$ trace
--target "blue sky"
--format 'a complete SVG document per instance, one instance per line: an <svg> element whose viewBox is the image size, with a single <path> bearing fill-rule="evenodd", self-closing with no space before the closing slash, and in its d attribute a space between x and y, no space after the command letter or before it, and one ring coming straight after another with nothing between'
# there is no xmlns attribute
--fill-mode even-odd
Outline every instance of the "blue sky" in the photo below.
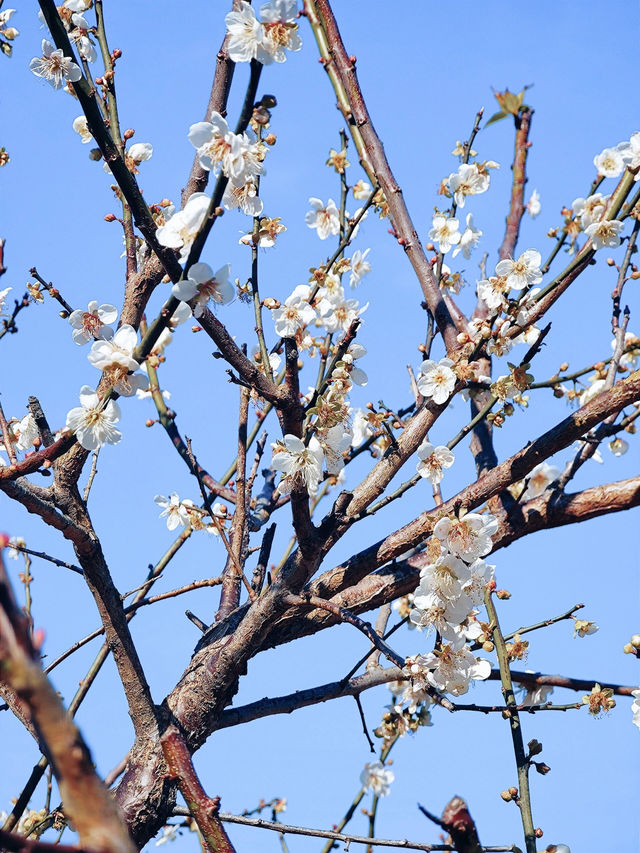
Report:
<svg viewBox="0 0 640 853"><path fill-rule="evenodd" d="M544 205L539 218L524 221L519 247L550 251L547 229L561 223L560 209L586 193L595 173L592 156L639 130L636 55L629 47L639 40L636 3L534 3L389 4L371 0L335 0L335 8L373 119L420 235L425 240L441 180L457 167L450 151L468 135L477 108L496 109L490 87L515 90L532 83L526 99L535 108L527 194L537 187ZM103 217L116 209L107 177L71 128L78 105L28 72L43 35L32 4L17 2L15 56L2 62L1 140L12 160L0 173L7 272L1 283L20 295L33 265L77 308L93 299L118 305L124 276L121 232ZM532 635L528 669L638 684L637 662L620 650L638 628L637 511L526 538L496 555L498 582L513 594L499 609L507 630L559 614L579 601L601 630L584 640L573 640L568 622ZM134 141L153 143L153 160L142 164L140 180L147 200L178 199L194 156L187 129L202 118L228 3L133 2L105 4L111 48L122 48L117 80L122 127L135 127ZM252 809L260 798L288 797L286 821L325 828L339 820L358 790L361 767L370 759L354 703L345 699L219 733L195 757L207 791L221 794L225 811ZM307 25L300 21L304 47L283 65L266 68L259 92L277 96L271 129L278 135L262 187L266 214L281 217L288 229L275 248L261 255L261 293L283 299L334 249L303 224L309 196L339 197L337 176L323 165L343 123ZM621 698L612 715L595 721L584 713L542 714L524 718L525 737L540 739L551 774L532 779L534 819L545 831L541 844L567 842L574 853L600 850L613 831L618 850L631 849L638 836L637 819L612 822L611 814L635 815L639 732L632 726L628 700ZM516 781L508 728L499 715L447 715L437 708L433 727L401 742L394 750L395 783L379 810L379 836L437 842L437 832L416 809L416 800L438 813L454 793L467 798L484 844L521 843L517 807L501 802L499 792ZM152 496L173 491L196 500L197 491L160 428L143 426L155 414L151 401L122 400L122 444L103 450L89 508L119 589L135 588L173 539L158 515ZM361 364L370 376L369 387L353 393L354 406L381 399L400 407L409 399L406 365L421 362L417 347L425 334L420 291L404 254L387 233L387 224L371 216L363 225L354 248L371 248L372 271L355 296L370 303L360 337L369 352ZM28 395L38 395L53 427L61 425L81 386L98 378L49 299L19 315L20 333L0 341L2 405L8 416L23 416ZM183 433L190 436L200 459L214 475L223 473L232 458L237 397L204 334L193 335L187 326L180 329L160 373ZM610 293L616 280L602 256L552 312L553 330L533 369L537 380L551 375L566 360L574 370L610 355ZM234 705L342 678L366 648L361 637L345 626L262 655L252 661ZM144 610L131 625L157 701L175 684L197 640L197 630L182 616L185 606L210 621L217 606L216 591L206 590ZM45 628L51 658L97 625L94 603L78 577L41 562L33 564L35 624ZM464 270L474 283L482 250L496 264L509 191L513 130L504 121L482 131L475 143L480 158L497 160L490 190L467 205L485 236ZM78 716L101 772L107 772L128 749L132 732L112 662L108 662ZM16 796L39 756L30 739L7 713L0 714L0 736L5 757L0 785L0 811ZM517 413L495 437L501 459L568 414L565 402L538 390L528 411ZM331 554L337 562L432 505L426 482L378 517L359 526ZM203 257L215 269L228 261L241 281L249 274L248 251L236 242L250 222L237 212L218 222ZM222 545L193 537L174 562L158 592L219 571L224 560ZM72 560L68 544L17 505L2 499L1 527L37 549ZM583 466L574 488L630 477L639 469L634 441L628 455ZM68 702L97 649L93 644L56 670L55 684ZM252 340L251 308L237 302L219 313L239 342ZM229 830L239 849L278 850L277 837L251 829ZM461 400L432 432L437 444L448 441L468 418ZM474 476L464 442L444 489L447 497ZM369 728L376 726L389 692L383 687L363 697ZM402 654L429 650L428 638L405 632L396 642ZM248 69L238 67L230 104L231 124L242 100ZM475 686L469 701L498 702L499 690L495 683ZM637 297L631 281L625 292L634 332ZM318 849L315 841L290 839L291 853ZM352 147L350 182L362 176ZM459 300L466 309L473 304L473 283ZM283 517L274 555L289 535ZM366 820L357 815L352 831L366 832ZM555 691L556 702L574 701L574 694ZM192 850L196 839L185 836L175 844ZM151 311L168 295L167 289L154 295ZM275 421L268 426L270 441L279 437ZM350 478L367 469L362 459Z"/></svg>

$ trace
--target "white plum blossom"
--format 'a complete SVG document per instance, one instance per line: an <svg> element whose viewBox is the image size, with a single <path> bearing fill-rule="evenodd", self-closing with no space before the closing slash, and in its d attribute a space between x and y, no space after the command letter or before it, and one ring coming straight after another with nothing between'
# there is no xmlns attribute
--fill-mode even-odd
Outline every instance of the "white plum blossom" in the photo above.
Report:
<svg viewBox="0 0 640 853"><path fill-rule="evenodd" d="M223 195L222 202L223 206L229 210L239 209L248 216L259 216L263 210L263 203L258 194L258 190L255 182L250 180L240 187L235 186L231 181L228 182ZM274 241L268 243L266 238L261 237L259 244L261 246L274 245Z"/></svg>
<svg viewBox="0 0 640 853"><path fill-rule="evenodd" d="M297 5L296 0L270 0L260 8L260 12L265 33L263 45L273 60L278 63L284 62L286 58L285 49L295 52L301 49L302 43L298 30L298 26L295 22L297 15Z"/></svg>
<svg viewBox="0 0 640 853"><path fill-rule="evenodd" d="M30 70L37 76L41 77L51 84L54 89L60 89L64 82L77 82L82 78L82 72L78 65L69 58L65 57L61 49L55 49L52 43L43 38L42 43L42 50L43 56L39 58L33 58L30 63Z"/></svg>
<svg viewBox="0 0 640 853"><path fill-rule="evenodd" d="M92 0L66 0L62 5L67 9L73 12L77 13L81 13L88 10L92 4Z"/></svg>
<svg viewBox="0 0 640 853"><path fill-rule="evenodd" d="M355 288L360 282L363 276L367 274L371 271L371 265L365 258L371 250L368 248L363 252L357 249L354 253L351 260L351 271L349 283L351 288Z"/></svg>
<svg viewBox="0 0 640 853"><path fill-rule="evenodd" d="M355 384L363 387L367 385L368 381L368 377L365 371L354 365L354 361L366 355L366 348L357 343L353 343L343 357L343 361L347 366L349 373L349 379Z"/></svg>
<svg viewBox="0 0 640 853"><path fill-rule="evenodd" d="M167 528L172 531L181 525L186 527L190 525L190 518L186 502L180 500L178 494L174 492L168 498L162 495L155 495L154 502L163 509L159 517L166 517Z"/></svg>
<svg viewBox="0 0 640 853"><path fill-rule="evenodd" d="M420 476L426 478L434 485L440 483L443 477L443 470L452 466L455 459L454 455L446 446L439 446L435 447L425 439L417 450L419 461L417 467L417 471Z"/></svg>
<svg viewBox="0 0 640 853"><path fill-rule="evenodd" d="M258 20L251 5L243 0L238 9L228 13L225 19L229 36L228 50L230 59L235 62L246 62L255 59L265 65L274 62L284 62L286 58L285 50L298 51L302 45L296 21L297 13L296 0L274 0L262 6L260 12L262 21Z"/></svg>
<svg viewBox="0 0 640 853"><path fill-rule="evenodd" d="M117 331L111 340L101 340L95 341L88 356L89 362L95 367L105 372L117 392L124 396L132 396L138 388L145 388L148 383L147 377L141 374L128 375L139 368L139 363L132 357L137 344L137 331L130 325L124 324Z"/></svg>
<svg viewBox="0 0 640 853"><path fill-rule="evenodd" d="M458 171L451 174L448 179L449 188L458 207L463 208L468 195L473 195L483 193L489 188L490 180L488 172L479 170L477 164L460 164Z"/></svg>
<svg viewBox="0 0 640 853"><path fill-rule="evenodd" d="M230 130L226 121L218 112L213 111L209 121L198 122L190 126L188 139L197 150L199 162L203 169L215 172L221 171L235 186L240 187L257 176L266 173L262 164L262 145L252 142L246 134L236 134Z"/></svg>
<svg viewBox="0 0 640 853"><path fill-rule="evenodd" d="M151 143L142 142L138 143L135 143L128 149L126 153L131 159L135 165L139 165L141 162L149 160L153 154L153 147Z"/></svg>
<svg viewBox="0 0 640 853"><path fill-rule="evenodd" d="M337 476L344 467L344 458L343 454L350 448L352 440L352 434L342 423L328 429L319 439L324 455L327 472L331 475Z"/></svg>
<svg viewBox="0 0 640 853"><path fill-rule="evenodd" d="M381 761L378 761L366 764L360 776L360 779L363 787L372 790L375 795L380 797L389 795L391 783L396 779L393 771L383 765Z"/></svg>
<svg viewBox="0 0 640 853"><path fill-rule="evenodd" d="M199 262L189 267L188 278L173 285L172 294L178 299L186 303L195 298L193 313L195 317L199 317L203 312L209 300L221 305L225 305L231 302L235 295L235 290L229 279L231 265L227 264L214 273L212 269L208 264Z"/></svg>
<svg viewBox="0 0 640 853"><path fill-rule="evenodd" d="M596 250L607 247L612 248L616 248L620 245L621 241L620 233L624 226L623 222L616 220L605 220L593 222L585 228L585 234L591 238L593 248Z"/></svg>
<svg viewBox="0 0 640 853"><path fill-rule="evenodd" d="M536 218L540 214L541 210L541 206L540 197L538 191L534 189L530 198L526 206L527 211L532 218Z"/></svg>
<svg viewBox="0 0 640 853"><path fill-rule="evenodd" d="M454 249L451 256L455 258L461 250L465 259L469 259L473 249L478 243L483 233L481 230L474 228L473 223L473 216L470 212L466 217L466 227L460 238L458 244Z"/></svg>
<svg viewBox="0 0 640 853"><path fill-rule="evenodd" d="M495 572L495 565L489 564L480 557L473 561L469 567L470 577L463 586L463 591L474 607L482 604L486 585L493 580ZM473 622L465 631L467 639L476 639L475 633L479 630L478 622Z"/></svg>
<svg viewBox="0 0 640 853"><path fill-rule="evenodd" d="M631 706L632 716L632 723L640 729L640 688L637 689L630 692L634 699Z"/></svg>
<svg viewBox="0 0 640 853"><path fill-rule="evenodd" d="M438 249L441 253L445 254L455 245L461 242L461 235L459 232L459 223L456 218L448 217L441 214L436 214L433 218L431 228L428 235L430 240L432 240L438 244Z"/></svg>
<svg viewBox="0 0 640 853"><path fill-rule="evenodd" d="M627 452L629 448L629 444L623 438L616 437L609 442L608 446L610 451L614 456L619 457L623 455Z"/></svg>
<svg viewBox="0 0 640 853"><path fill-rule="evenodd" d="M560 476L560 469L545 462L541 462L531 470L526 479L528 485L522 496L524 500L532 499L541 495L548 487L548 486Z"/></svg>
<svg viewBox="0 0 640 853"><path fill-rule="evenodd" d="M415 596L433 593L443 599L454 600L460 597L463 592L463 585L472 578L469 567L461 560L446 552L434 562L422 567L420 573L420 583L414 595L415 602Z"/></svg>
<svg viewBox="0 0 640 853"><path fill-rule="evenodd" d="M299 285L285 301L284 305L277 309L272 309L272 317L274 321L276 333L282 337L292 337L301 329L316 319L316 313L309 303L310 289L308 285Z"/></svg>
<svg viewBox="0 0 640 853"><path fill-rule="evenodd" d="M169 248L181 249L180 258L181 263L186 261L193 242L206 216L208 210L210 199L205 193L194 193L189 198L184 208L173 215L161 226L156 230L156 236L160 244Z"/></svg>
<svg viewBox="0 0 640 853"><path fill-rule="evenodd" d="M634 132L628 143L623 143L620 148L626 167L632 170L636 170L634 178L634 182L640 180L640 132Z"/></svg>
<svg viewBox="0 0 640 853"><path fill-rule="evenodd" d="M309 228L317 229L318 237L323 240L330 236L339 234L340 230L340 223L339 212L333 199L329 199L326 205L318 198L312 197L308 199L313 209L305 214L305 221Z"/></svg>
<svg viewBox="0 0 640 853"><path fill-rule="evenodd" d="M572 204L572 210L575 216L579 217L581 226L583 230L593 223L599 220L604 212L610 195L604 195L600 193L596 193L586 198L576 198Z"/></svg>
<svg viewBox="0 0 640 853"><path fill-rule="evenodd" d="M119 328L112 340L100 340L93 343L88 359L98 369L105 370L115 365L125 368L130 371L138 370L139 365L132 355L137 343L137 332L131 325L125 324Z"/></svg>
<svg viewBox="0 0 640 853"><path fill-rule="evenodd" d="M358 301L354 299L345 300L338 302L333 302L325 298L319 305L320 316L323 324L329 333L334 333L340 331L347 332L354 321L360 315L367 309L368 303L361 307Z"/></svg>
<svg viewBox="0 0 640 853"><path fill-rule="evenodd" d="M509 289L521 289L538 284L542 281L541 262L541 253L534 249L528 249L515 260L507 258L498 262L495 271L498 276L504 276Z"/></svg>
<svg viewBox="0 0 640 853"><path fill-rule="evenodd" d="M105 444L117 444L121 439L122 435L115 425L120 419L121 413L118 405L115 401L111 400L103 407L99 397L95 391L85 384L80 391L79 397L81 405L69 411L66 418L66 426L75 433L77 439L81 446L87 450L97 450Z"/></svg>
<svg viewBox="0 0 640 853"><path fill-rule="evenodd" d="M583 619L574 619L574 632L573 634L574 638L578 637L583 638L598 632L599 626L595 623L591 621Z"/></svg>
<svg viewBox="0 0 640 853"><path fill-rule="evenodd" d="M491 670L491 664L486 660L474 657L467 647L463 638L459 638L443 643L439 649L424 656L418 656L410 660L409 670L414 680L426 680L428 684L443 692L447 692L459 697L467 692L471 680L483 680L489 677Z"/></svg>
<svg viewBox="0 0 640 853"><path fill-rule="evenodd" d="M271 468L282 473L283 477L278 486L278 491L282 494L288 493L294 488L304 486L310 495L316 494L318 484L322 476L322 464L324 456L322 447L314 435L311 439L307 447L300 438L288 433L282 440L272 444L273 452Z"/></svg>
<svg viewBox="0 0 640 853"><path fill-rule="evenodd" d="M91 142L93 138L89 130L86 117L83 115L74 119L72 126L73 130L80 135L82 144L85 144Z"/></svg>
<svg viewBox="0 0 640 853"><path fill-rule="evenodd" d="M75 343L81 346L92 340L110 340L113 336L113 330L108 324L113 323L117 317L117 308L109 304L98 305L97 300L93 300L88 303L87 311L75 310L70 314L68 320L74 330L72 336Z"/></svg>
<svg viewBox="0 0 640 853"><path fill-rule="evenodd" d="M9 433L11 442L17 450L24 451L28 450L33 446L33 442L38 438L39 433L33 414L29 413L21 419L12 419L9 423ZM6 450L3 444L0 444L0 450Z"/></svg>
<svg viewBox="0 0 640 853"><path fill-rule="evenodd" d="M606 390L606 379L591 378L591 385L582 392L579 396L579 400L580 406L583 406L589 402L605 390Z"/></svg>
<svg viewBox="0 0 640 853"><path fill-rule="evenodd" d="M471 561L489 554L492 548L492 537L498 530L498 520L491 514L466 513L462 518L450 517L445 517L439 520L434 527L433 534L444 543L451 553L467 561Z"/></svg>
<svg viewBox="0 0 640 853"><path fill-rule="evenodd" d="M372 190L371 186L367 182L363 180L359 180L352 188L353 197L357 200L364 200L368 199L370 195Z"/></svg>
<svg viewBox="0 0 640 853"><path fill-rule="evenodd" d="M620 364L630 368L636 368L640 352L640 339L633 332L626 332L624 338L624 351L620 359ZM614 352L618 343L614 337L611 342L611 350Z"/></svg>
<svg viewBox="0 0 640 853"><path fill-rule="evenodd" d="M524 697L520 699L520 704L526 707L545 704L548 700L548 698L553 692L554 688L550 685L529 685L521 683L521 687L525 692ZM533 674L529 669L524 671Z"/></svg>
<svg viewBox="0 0 640 853"><path fill-rule="evenodd" d="M625 167L624 160L621 152L613 148L605 148L601 153L595 156L593 161L598 171L598 174L604 177L616 178L621 174Z"/></svg>
<svg viewBox="0 0 640 853"><path fill-rule="evenodd" d="M456 639L460 634L460 625L468 616L472 608L471 599L462 593L451 598L445 598L421 582L414 593L413 607L410 614L410 621L420 628L433 628L443 637L449 639Z"/></svg>
<svg viewBox="0 0 640 853"><path fill-rule="evenodd" d="M487 307L493 311L500 309L504 309L507 305L505 295L510 289L504 276L494 276L477 282L476 288L478 297L485 303Z"/></svg>
<svg viewBox="0 0 640 853"><path fill-rule="evenodd" d="M76 27L69 32L69 37L71 41L76 47L81 58L89 62L95 62L97 58L97 52L93 43L86 33L91 26L81 14L76 13L72 15L72 24Z"/></svg>
<svg viewBox="0 0 640 853"><path fill-rule="evenodd" d="M255 59L267 65L272 59L263 46L264 32L263 27L256 17L255 12L251 5L243 0L239 8L228 13L225 18L229 39L227 48L230 59L234 62L248 62Z"/></svg>
<svg viewBox="0 0 640 853"><path fill-rule="evenodd" d="M12 289L12 287L7 287L7 288L0 290L0 316L2 316L4 309L4 304L7 296Z"/></svg>
<svg viewBox="0 0 640 853"><path fill-rule="evenodd" d="M350 414L352 423L352 430L353 434L352 441L352 447L358 447L365 439L375 436L375 428L371 420L372 412L358 408L351 410Z"/></svg>
<svg viewBox="0 0 640 853"><path fill-rule="evenodd" d="M432 399L438 405L445 403L453 392L456 382L456 376L452 369L453 361L447 358L443 358L438 362L428 359L423 361L417 379L418 388L422 396Z"/></svg>

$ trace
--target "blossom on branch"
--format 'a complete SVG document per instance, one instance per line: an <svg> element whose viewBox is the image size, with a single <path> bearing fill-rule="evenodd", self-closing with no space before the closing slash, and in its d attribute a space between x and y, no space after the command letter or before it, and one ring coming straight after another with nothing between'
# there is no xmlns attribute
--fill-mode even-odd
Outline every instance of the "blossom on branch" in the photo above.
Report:
<svg viewBox="0 0 640 853"><path fill-rule="evenodd" d="M448 217L441 214L436 214L433 218L431 228L428 235L430 240L438 243L438 249L442 254L446 254L452 247L461 242L461 236L459 232L459 223L456 218Z"/></svg>
<svg viewBox="0 0 640 853"><path fill-rule="evenodd" d="M452 394L456 383L456 376L452 369L453 361L447 358L443 358L438 362L428 359L422 362L417 381L418 388L422 396L430 398L438 405L444 404Z"/></svg>
<svg viewBox="0 0 640 853"><path fill-rule="evenodd" d="M473 249L478 243L483 233L481 230L474 228L473 223L473 216L470 212L466 217L466 227L460 238L460 240L452 252L452 257L455 258L461 250L465 259L469 259Z"/></svg>
<svg viewBox="0 0 640 853"><path fill-rule="evenodd" d="M189 198L183 209L174 214L162 225L156 230L156 237L161 245L175 249L181 249L180 261L183 262L187 260L191 247L205 219L209 206L210 198L204 193L194 193Z"/></svg>
<svg viewBox="0 0 640 853"><path fill-rule="evenodd" d="M80 135L82 144L86 144L92 141L93 137L89 130L86 117L83 115L78 117L73 121L72 126L73 130Z"/></svg>
<svg viewBox="0 0 640 853"><path fill-rule="evenodd" d="M498 520L490 514L467 513L460 518L454 517L445 517L439 520L434 527L433 533L436 538L440 539L453 554L467 561L486 556L492 549L492 537L498 530Z"/></svg>
<svg viewBox="0 0 640 853"><path fill-rule="evenodd" d="M272 0L261 7L260 13L262 21L258 20L252 7L249 3L242 0L239 8L227 14L225 19L229 36L228 51L230 59L235 62L248 62L254 59L265 65L274 62L283 63L286 58L285 49L295 52L301 49L302 43L296 22L297 12L296 0Z"/></svg>
<svg viewBox="0 0 640 853"><path fill-rule="evenodd" d="M307 300L310 294L310 288L306 285L299 285L285 301L284 305L276 309L272 309L272 317L274 321L276 333L282 337L293 337L300 330L316 319L316 313Z"/></svg>
<svg viewBox="0 0 640 853"><path fill-rule="evenodd" d="M466 646L464 639L461 638L442 643L440 647L424 656L418 656L408 659L408 668L414 683L425 682L440 691L450 693L455 696L463 695L468 691L470 680L485 680L491 674L491 664L486 660L475 657Z"/></svg>
<svg viewBox="0 0 640 853"><path fill-rule="evenodd" d="M215 273L209 265L204 263L196 263L189 268L188 278L177 283L172 286L172 294L185 303L195 298L195 303L193 312L195 317L199 317L203 312L210 299L217 304L225 305L231 302L235 295L235 289L229 280L230 270L230 264L226 264Z"/></svg>
<svg viewBox="0 0 640 853"><path fill-rule="evenodd" d="M69 411L66 418L66 426L74 432L78 441L83 448L93 451L101 447L105 444L117 444L121 439L122 435L115 425L120 419L121 415L119 405L111 399L104 407L97 393L89 386L85 385L81 388L79 397L81 405Z"/></svg>
<svg viewBox="0 0 640 853"><path fill-rule="evenodd" d="M97 300L91 300L88 305L87 311L75 310L69 316L68 320L74 330L72 336L75 343L81 346L92 340L109 340L113 338L113 329L108 325L116 320L117 314L117 308L109 304L103 304L99 306Z"/></svg>
<svg viewBox="0 0 640 853"><path fill-rule="evenodd" d="M619 177L625 167L624 160L621 151L615 148L605 148L601 153L595 156L593 161L598 171L598 174L604 177L614 178Z"/></svg>
<svg viewBox="0 0 640 853"><path fill-rule="evenodd" d="M94 342L88 357L89 362L95 367L105 372L109 380L119 394L126 396L132 396L138 388L146 388L148 381L147 377L141 374L128 375L139 368L139 363L132 357L137 344L137 331L131 326L125 323L117 331L111 340L101 340Z"/></svg>
<svg viewBox="0 0 640 853"><path fill-rule="evenodd" d="M616 220L600 220L602 221L592 222L585 230L585 234L591 238L593 248L597 250L605 247L616 248L620 245L621 241L620 233L624 226L623 222Z"/></svg>
<svg viewBox="0 0 640 853"><path fill-rule="evenodd" d="M320 199L312 197L308 200L314 210L308 212L305 216L305 221L308 227L316 229L319 238L323 240L330 236L339 234L340 230L340 223L339 212L333 199L329 199L325 207Z"/></svg>
<svg viewBox="0 0 640 853"><path fill-rule="evenodd" d="M31 71L37 76L42 77L56 89L60 89L64 82L78 82L82 76L81 68L69 58L64 55L62 49L55 49L52 43L43 38L42 43L43 57L32 59L29 66Z"/></svg>
<svg viewBox="0 0 640 853"><path fill-rule="evenodd" d="M461 164L456 172L450 174L448 181L449 189L454 198L455 202L458 207L463 208L468 195L472 195L484 193L489 188L490 182L490 177L486 169L481 171L476 163L471 164Z"/></svg>
<svg viewBox="0 0 640 853"><path fill-rule="evenodd" d="M311 496L316 493L318 484L322 476L322 464L324 456L321 445L314 436L307 447L300 438L287 433L282 440L272 444L273 452L271 468L282 473L283 477L277 488L281 494L285 494L298 487L304 487Z"/></svg>
<svg viewBox="0 0 640 853"><path fill-rule="evenodd" d="M534 249L528 249L515 260L508 258L499 261L495 269L497 276L504 276L509 289L521 289L538 284L542 281L541 262L541 253Z"/></svg>
<svg viewBox="0 0 640 853"><path fill-rule="evenodd" d="M379 797L386 796L390 793L390 786L395 778L393 771L383 765L381 761L378 761L366 764L360 776L360 779L363 787L372 790L375 795Z"/></svg>
<svg viewBox="0 0 640 853"><path fill-rule="evenodd" d="M434 485L440 483L443 477L443 470L452 466L455 459L454 454L447 448L443 446L435 447L426 440L419 446L417 453L419 460L417 470L421 477L428 479Z"/></svg>
<svg viewBox="0 0 640 853"><path fill-rule="evenodd" d="M237 187L241 187L249 181L254 181L256 177L265 173L262 163L264 148L260 143L254 142L245 134L237 134L231 131L226 121L218 112L213 111L209 121L197 122L190 127L188 139L197 150L199 162L203 169L216 173L220 171Z"/></svg>
<svg viewBox="0 0 640 853"><path fill-rule="evenodd" d="M527 211L532 218L536 218L540 214L541 210L541 206L540 197L538 191L534 189L530 198L526 206Z"/></svg>
<svg viewBox="0 0 640 853"><path fill-rule="evenodd" d="M560 476L560 469L545 462L542 462L533 468L526 479L528 484L526 489L522 496L523 500L529 500L540 496L548 487L548 486Z"/></svg>
<svg viewBox="0 0 640 853"><path fill-rule="evenodd" d="M368 261L364 260L370 251L368 247L364 252L357 250L354 253L351 259L351 273L349 283L351 288L357 287L364 275L368 274L371 270L371 265Z"/></svg>

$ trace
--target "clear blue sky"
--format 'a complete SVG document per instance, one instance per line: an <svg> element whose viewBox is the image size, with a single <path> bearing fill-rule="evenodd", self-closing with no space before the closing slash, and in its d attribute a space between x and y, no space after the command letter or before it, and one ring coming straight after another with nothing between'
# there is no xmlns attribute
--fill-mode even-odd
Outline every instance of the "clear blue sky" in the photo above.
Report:
<svg viewBox="0 0 640 853"><path fill-rule="evenodd" d="M453 146L468 135L477 108L496 109L491 90L534 84L526 99L534 108L528 192L537 187L544 205L540 217L525 221L519 247L548 251L547 229L561 223L560 208L586 193L594 176L593 155L638 131L637 4L581 2L410 4L336 0L335 7L374 121L420 234L426 238L440 180L456 168ZM115 208L107 177L71 128L78 105L29 73L28 62L40 52L41 31L34 4L17 2L15 56L2 62L1 142L11 154L11 164L0 171L7 272L1 283L19 296L34 264L75 308L92 299L119 305L124 274L120 226L102 221ZM499 611L507 629L538 622L584 601L584 614L602 626L595 636L573 641L567 622L532 636L528 669L638 684L637 662L621 648L638 629L637 511L522 540L496 556L498 582L513 593ZM186 131L202 118L228 3L105 3L110 45L122 49L117 78L122 127L135 127L135 141L153 143L154 157L140 168L146 200L178 199L194 156ZM195 758L204 785L230 812L253 808L260 798L288 797L285 821L326 828L340 819L358 788L361 768L370 759L354 703L345 699L215 735ZM633 849L637 842L638 739L625 698L608 718L593 721L586 713L542 714L524 719L525 737L540 739L551 774L532 779L534 821L546 831L540 844L567 842L574 853ZM277 247L261 255L262 293L284 299L333 250L303 224L309 196L339 198L338 181L324 163L342 125L310 31L302 20L303 50L263 73L260 91L278 97L271 127L278 137L262 187L267 215L282 217L287 229ZM448 715L437 710L433 727L403 741L394 750L395 783L379 809L379 836L437 842L437 833L417 811L416 800L438 814L454 793L467 798L484 844L522 843L517 807L501 802L499 792L516 781L507 723L498 716ZM173 539L158 516L153 495L173 491L196 500L198 492L160 427L144 428L155 409L150 401L123 400L122 444L103 450L89 508L120 591L136 587ZM371 217L362 226L356 248L371 248L372 271L355 296L371 302L361 334L370 385L353 394L354 406L381 399L401 407L409 398L406 363L419 364L417 345L424 337L419 287L402 252L386 232L387 224ZM61 426L82 385L98 378L49 299L19 315L20 333L0 342L2 404L7 415L22 417L29 394L38 395L53 427ZM237 390L228 386L222 364L211 359L212 341L187 329L182 326L160 373L183 433L192 437L198 457L215 476L223 473L232 457ZM610 355L610 293L616 280L601 258L552 313L553 329L533 371L542 380L567 360L575 369ZM252 660L234 705L341 678L365 649L361 636L345 626ZM157 702L181 674L197 639L197 629L182 616L185 606L211 621L218 594L207 590L145 609L131 625ZM46 653L52 658L98 623L94 605L80 578L35 561L34 608L36 624L47 630ZM505 121L480 133L475 145L480 157L500 162L489 192L467 204L484 236L480 248L464 268L473 283L482 250L495 265L509 191L513 128ZM112 661L108 662L78 716L101 773L110 770L128 749L132 733ZM7 712L0 715L0 810L8 808L39 758L34 744ZM517 414L495 438L501 459L568 413L565 402L538 391L528 412ZM340 543L333 558L339 560L432 505L427 483ZM158 592L218 572L225 560L222 545L194 537L173 563ZM3 498L0 527L36 549L73 560L68 544L20 507ZM248 277L248 252L236 242L250 220L233 212L217 224L203 258L215 268L231 261L233 276ZM634 442L626 457L585 464L574 484L578 488L631 476L639 469ZM57 669L55 685L68 701L97 650L95 643ZM253 340L250 308L238 302L219 313L239 342ZM239 850L277 851L277 836L251 829L230 829ZM470 456L461 444L456 465L443 485L447 497L473 476ZM467 410L460 401L432 434L443 444L466 422ZM369 728L376 726L389 692L383 687L363 697ZM398 651L409 654L429 649L427 638L406 633L397 640ZM469 701L498 702L499 688L493 682L470 691ZM229 110L236 117L248 69L238 68ZM636 293L631 281L624 295L632 310L630 328L638 333ZM316 841L290 838L291 853L318 850ZM366 833L365 818L357 816L350 829ZM196 839L184 836L176 845L193 851ZM576 695L555 691L556 702L573 702ZM269 424L270 441L278 437L276 421ZM352 182L361 177L353 155ZM460 302L472 306L471 287ZM169 293L154 295L153 308Z"/></svg>

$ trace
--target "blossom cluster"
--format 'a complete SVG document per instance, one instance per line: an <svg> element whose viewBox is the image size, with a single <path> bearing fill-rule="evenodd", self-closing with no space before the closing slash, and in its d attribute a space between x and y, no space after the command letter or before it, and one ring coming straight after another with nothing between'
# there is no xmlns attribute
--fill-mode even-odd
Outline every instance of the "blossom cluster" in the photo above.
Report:
<svg viewBox="0 0 640 853"><path fill-rule="evenodd" d="M298 51L302 45L296 21L297 15L297 0L272 0L261 7L259 21L251 4L242 0L238 9L228 13L225 18L229 39L227 47L229 58L235 62L247 62L254 60L266 65L274 62L283 63L286 58L285 50Z"/></svg>
<svg viewBox="0 0 640 853"><path fill-rule="evenodd" d="M436 523L427 551L429 562L421 568L420 583L413 595L410 622L420 628L430 628L436 630L441 639L435 650L425 655L418 655L407 659L406 673L411 680L403 695L403 701L415 702L416 693L421 698L430 687L458 696L467 692L471 680L487 679L491 668L488 661L475 657L467 647L467 640L479 638L483 631L476 619L478 605L482 604L485 586L493 580L495 567L482 559L492 550L492 536L497 532L497 520L490 514L465 513L457 517L445 516Z"/></svg>
<svg viewBox="0 0 640 853"><path fill-rule="evenodd" d="M622 142L611 148L606 148L594 157L593 161L599 175L606 178L618 178L626 167L635 172L634 181L640 180L640 132L634 132L628 140Z"/></svg>
<svg viewBox="0 0 640 853"><path fill-rule="evenodd" d="M190 528L196 531L203 531L218 536L227 518L227 510L224 504L216 502L213 506L210 513L200 508L189 499L180 499L178 494L174 492L168 497L161 495L156 495L154 501L162 510L160 517L165 517L168 530L172 531L181 526Z"/></svg>

